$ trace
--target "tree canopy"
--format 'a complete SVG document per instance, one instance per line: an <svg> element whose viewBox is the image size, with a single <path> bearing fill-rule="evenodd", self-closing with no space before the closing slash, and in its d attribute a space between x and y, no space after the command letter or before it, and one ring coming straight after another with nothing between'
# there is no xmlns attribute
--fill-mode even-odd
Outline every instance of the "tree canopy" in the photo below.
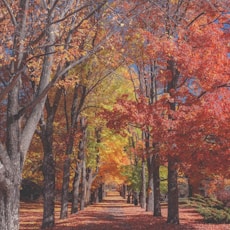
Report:
<svg viewBox="0 0 230 230"><path fill-rule="evenodd" d="M18 216L20 185L22 177L27 177L39 183L50 191L44 194L45 200L52 202L48 206L54 205L54 189L62 190L64 209L69 189L73 189L73 194L81 196L81 208L84 202L89 203L89 190L94 186L94 198L102 197L104 183L113 183L131 185L143 195L151 190L145 188L145 176L150 177L154 168L155 182L160 180L158 174L160 165L168 168L169 208L176 196L178 172L184 174L189 180L220 177L229 178L230 109L229 20L229 5L227 0L193 0L156 0L108 1L104 0L90 1L82 0L74 1L50 0L52 1L20 0L16 1L2 0L0 4L0 81L0 139L0 229L18 230ZM53 208L49 213L44 213L44 219L53 219L52 223L44 222L44 227L52 226L54 222ZM169 212L168 223L179 223L178 214ZM197 189L194 181L193 188Z"/></svg>

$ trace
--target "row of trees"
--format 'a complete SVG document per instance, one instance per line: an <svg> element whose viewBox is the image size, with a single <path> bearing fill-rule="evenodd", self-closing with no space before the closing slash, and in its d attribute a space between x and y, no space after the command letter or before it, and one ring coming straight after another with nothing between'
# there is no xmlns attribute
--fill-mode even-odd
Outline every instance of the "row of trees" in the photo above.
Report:
<svg viewBox="0 0 230 230"><path fill-rule="evenodd" d="M123 182L122 177L119 171L119 165L124 163L126 156L122 155L122 150L126 140L120 137L111 133L105 126L105 122L96 116L95 113L102 105L107 106L115 99L116 95L120 95L118 90L111 98L105 100L107 94L113 92L114 87L118 88L118 84L122 85L126 82L119 79L114 75L100 83L100 90L97 86L93 91L89 92L89 85L85 84L86 96L83 103L76 103L77 100L83 101L81 96L82 91L75 86L69 86L64 95L60 98L59 107L55 116L50 125L52 131L43 137L43 128L44 124L49 124L49 118L47 110L44 115L45 121L41 121L32 142L25 165L22 177L35 181L43 186L44 202L43 228L54 225L54 210L55 200L58 201L61 194L61 218L66 218L69 211L67 207L70 200L70 191L72 204L71 212L76 213L80 209L84 209L84 206L101 199L103 185L109 181ZM75 105L82 105L74 129L74 134L69 135L69 116L72 116ZM48 94L49 103L56 101L56 91L54 95ZM66 152L70 147L69 137L72 137L72 151L67 154ZM41 149L45 151L41 155ZM56 90L60 90L59 85ZM104 92L100 91L104 88ZM74 119L70 118L71 122ZM121 154L117 155L118 151Z"/></svg>
<svg viewBox="0 0 230 230"><path fill-rule="evenodd" d="M152 194L154 189L154 214L160 216L159 195L159 166L162 161L168 162L169 182L169 213L168 222L179 223L177 199L177 171L179 167L194 169L192 165L199 165L202 169L230 174L224 167L229 159L228 136L229 107L228 102L229 73L228 56L228 9L227 1L190 1L186 0L142 1L138 0L128 1L88 1L84 0L72 1L54 0L50 1L22 0L17 1L1 0L0 5L1 42L0 47L1 53L0 114L1 118L0 169L0 229L13 230L19 228L18 214L20 182L31 140L41 140L44 153L42 161L42 169L44 180L44 208L43 227L53 226L54 222L55 185L57 156L64 161L62 172L62 202L61 217L65 218L67 214L68 191L71 179L70 169L75 167L74 186L76 195L73 200L72 213L78 210L78 190L81 178L91 177L87 173L97 173L102 182L104 173L99 173L97 167L101 165L101 172L106 172L110 170L98 155L99 149L92 147L86 163L86 126L91 127L95 132L94 141L89 142L88 150L93 142L99 145L102 125L94 116L101 106L110 110L104 114L109 126L120 131L131 125L137 127L141 130L144 144L142 162L147 161L149 178L148 201L147 208L153 204ZM123 95L113 109L108 105L115 96L122 94L122 90L111 92L117 90L110 77L115 76L124 85L123 92L133 88L119 75L129 76L135 89L136 101ZM111 165L124 161L128 163L126 156L110 158L109 154L115 153L120 149L108 141L108 145L112 150L104 155L104 161L110 161ZM31 152L39 153L33 149L36 145L32 144ZM94 161L93 170L88 166ZM119 172L114 169L113 177ZM87 188L86 182L81 188Z"/></svg>
<svg viewBox="0 0 230 230"><path fill-rule="evenodd" d="M147 162L148 173L147 210L154 210L155 217L161 215L160 204L160 187L159 166L163 164L168 166L168 223L179 224L178 191L177 183L178 171L182 171L187 176L191 182L200 182L201 178L219 175L229 178L229 131L227 127L229 120L229 60L228 55L229 21L224 13L227 2L221 1L216 2L204 1L199 2L193 1L147 1L132 12L133 15L141 14L137 18L138 23L129 22L135 27L130 26L125 36L127 44L126 51L127 62L130 67L130 76L136 91L136 101L128 100L126 95L119 99L113 109L103 113L109 127L119 131L124 128L137 127L142 131L143 148L141 152L143 160ZM141 196L145 195L144 179L142 181ZM193 192L196 193L199 186L193 183ZM145 207L145 197L141 197L141 206ZM200 180L193 180L193 178L200 178ZM143 168L142 175L146 174Z"/></svg>
<svg viewBox="0 0 230 230"><path fill-rule="evenodd" d="M0 156L1 168L0 229L19 229L18 213L19 205L19 193L21 178L28 150L35 132L41 137L44 154L44 158L42 162L42 169L44 177L44 209L43 228L55 224L53 215L54 207L55 167L54 156L54 133L58 110L60 120L61 112L66 122L61 119L62 125L65 125L65 139L66 143L62 146L66 155L65 159L63 176L64 180L62 198L63 202L62 211L62 217L66 216L66 205L69 183L70 155L72 154L79 122L81 120L81 129L85 129L84 115L80 118L87 97L101 82L109 76L119 67L122 60L115 53L116 39L119 32L119 25L116 20L116 12L113 11L114 3L105 1L63 1L59 0L49 1L34 1L26 0L14 1L2 0L0 4L1 41L0 45L1 53L1 133ZM84 167L83 162L84 157L80 152L84 150L84 138L82 138L78 157L81 161L79 167ZM73 91L67 92L71 85ZM88 106L95 106L93 101ZM61 102L63 109L59 108Z"/></svg>

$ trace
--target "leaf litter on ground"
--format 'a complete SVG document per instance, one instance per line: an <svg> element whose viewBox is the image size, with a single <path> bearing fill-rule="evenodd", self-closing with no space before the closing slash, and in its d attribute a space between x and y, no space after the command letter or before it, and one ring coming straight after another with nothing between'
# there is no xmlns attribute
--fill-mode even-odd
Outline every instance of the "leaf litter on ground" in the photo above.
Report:
<svg viewBox="0 0 230 230"><path fill-rule="evenodd" d="M115 191L109 191L103 202L91 205L76 214L69 214L68 218L63 220L59 219L60 208L60 204L57 204L55 208L55 216L56 220L54 228L49 228L49 230L132 230L183 230L187 229L196 230L230 230L230 225L226 224L205 224L202 217L192 208L185 205L181 205L179 214L180 216L180 225L166 224L167 210L167 204L162 204L162 217L154 217L152 212L147 212L138 206L134 206L133 204L129 204ZM41 229L42 217L42 203L21 203L20 214L20 230L24 230Z"/></svg>

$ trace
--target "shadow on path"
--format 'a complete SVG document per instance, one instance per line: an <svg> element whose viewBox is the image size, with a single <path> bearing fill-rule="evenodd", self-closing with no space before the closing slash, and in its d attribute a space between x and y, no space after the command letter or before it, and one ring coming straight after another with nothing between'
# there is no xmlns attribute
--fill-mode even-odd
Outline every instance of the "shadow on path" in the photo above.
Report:
<svg viewBox="0 0 230 230"><path fill-rule="evenodd" d="M131 204L127 204L125 200L121 197L120 197L118 192L109 192L103 203L95 204L86 208L85 210L78 213L79 214L72 215L67 219L58 221L53 229L58 230L73 230L71 229L80 230L143 230L155 230L168 229L173 230L196 229L185 224L174 226L165 223L165 218L161 217L153 217L152 213L147 212L139 207L136 207Z"/></svg>
<svg viewBox="0 0 230 230"><path fill-rule="evenodd" d="M115 191L110 191L107 195L103 202L86 207L83 211L81 211L76 214L69 215L68 219L61 220L59 219L60 211L60 204L56 206L55 210L56 220L56 225L49 230L184 230L188 229L193 230L230 230L230 225L214 225L204 224L201 216L194 211L194 209L183 206L180 207L180 225L166 224L167 208L166 204L162 204L162 213L163 217L153 217L153 212L147 212L139 207L132 204L127 204L125 200ZM22 203L20 210L20 230L30 230L34 229L36 230L40 229L42 218L42 203Z"/></svg>

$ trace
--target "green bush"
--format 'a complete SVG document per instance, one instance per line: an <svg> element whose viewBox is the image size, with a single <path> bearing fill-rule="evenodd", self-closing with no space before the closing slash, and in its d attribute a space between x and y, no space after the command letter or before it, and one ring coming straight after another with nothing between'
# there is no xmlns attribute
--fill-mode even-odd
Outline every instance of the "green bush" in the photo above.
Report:
<svg viewBox="0 0 230 230"><path fill-rule="evenodd" d="M189 202L190 205L196 208L197 211L204 217L204 221L207 223L213 223L220 224L225 223L229 224L230 222L230 208L226 206L225 205L224 203L214 198L199 196L201 195L196 195L190 199Z"/></svg>

